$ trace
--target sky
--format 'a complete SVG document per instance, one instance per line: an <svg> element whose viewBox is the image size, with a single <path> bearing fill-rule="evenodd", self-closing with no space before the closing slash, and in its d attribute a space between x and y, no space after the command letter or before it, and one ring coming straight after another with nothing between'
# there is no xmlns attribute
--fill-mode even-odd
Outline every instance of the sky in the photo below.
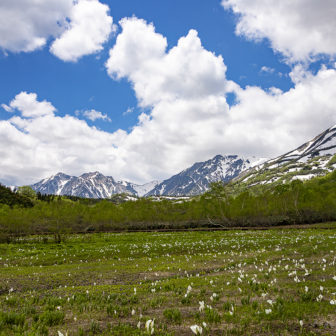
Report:
<svg viewBox="0 0 336 336"><path fill-rule="evenodd" d="M0 175L0 182L7 185L30 184L61 171L68 174L77 176L86 172L97 171L115 178L141 183L168 178L198 161L205 161L218 154L232 154L271 158L289 151L309 140L336 123L336 2L332 0L317 1L313 0L194 0L46 0L42 1L20 0L2 0L0 4Z"/></svg>

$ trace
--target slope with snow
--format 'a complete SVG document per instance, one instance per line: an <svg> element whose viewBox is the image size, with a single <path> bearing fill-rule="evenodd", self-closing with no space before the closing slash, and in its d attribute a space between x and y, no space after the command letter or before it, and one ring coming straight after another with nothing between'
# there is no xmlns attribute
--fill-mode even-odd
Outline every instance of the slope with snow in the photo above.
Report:
<svg viewBox="0 0 336 336"><path fill-rule="evenodd" d="M201 194L208 190L211 183L220 181L227 182L231 180L243 171L266 160L254 157L248 158L240 157L236 155L228 155L226 156L218 155L213 158L204 162L197 162L192 166L176 175L175 175L159 184L152 190L145 195L150 196L158 196L162 195L169 196L189 196Z"/></svg>
<svg viewBox="0 0 336 336"><path fill-rule="evenodd" d="M133 193L139 197L142 197L155 188L160 182L156 180L155 180L142 185L141 185L129 182L125 182L123 181L120 183L126 183L127 185L128 190L133 190Z"/></svg>
<svg viewBox="0 0 336 336"><path fill-rule="evenodd" d="M269 160L260 165L241 173L238 177L233 180L234 185L250 186L260 184L276 184L289 182L295 179L302 180L307 180L314 177L324 175L332 171L336 168L336 125L320 134L310 141L291 151L274 159Z"/></svg>

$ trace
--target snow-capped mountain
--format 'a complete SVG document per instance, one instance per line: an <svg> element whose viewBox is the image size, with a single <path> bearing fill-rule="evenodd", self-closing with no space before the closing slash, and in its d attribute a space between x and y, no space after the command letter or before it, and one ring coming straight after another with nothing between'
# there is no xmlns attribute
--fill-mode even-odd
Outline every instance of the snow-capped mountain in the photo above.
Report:
<svg viewBox="0 0 336 336"><path fill-rule="evenodd" d="M43 194L50 194L61 195L62 193L63 187L71 180L76 178L77 177L67 175L63 173L59 173L57 174L52 176L48 178L42 180L31 186L34 190Z"/></svg>
<svg viewBox="0 0 336 336"><path fill-rule="evenodd" d="M68 195L89 198L110 198L111 195L123 193L131 194L137 196L141 196L155 186L158 182L153 182L143 185L139 185L124 181L116 181L110 176L105 176L97 171L92 173L86 173L78 177L66 175L67 174L60 173L45 179L31 186L34 190L43 194Z"/></svg>
<svg viewBox="0 0 336 336"><path fill-rule="evenodd" d="M289 152L274 159L269 160L239 175L234 181L235 184L240 183L251 185L261 184L282 183L289 182L295 179L306 180L318 176L324 175L332 171L336 168L336 124L317 136L312 140Z"/></svg>
<svg viewBox="0 0 336 336"><path fill-rule="evenodd" d="M249 158L245 158L234 155L228 155L226 156L218 155L213 158L204 162L198 162L189 168L175 175L159 184L152 190L145 195L148 196L160 196L158 195L174 196L197 195L203 193L209 189L210 183L220 181L227 182L239 175L242 171L259 164L267 159L254 158L256 157Z"/></svg>

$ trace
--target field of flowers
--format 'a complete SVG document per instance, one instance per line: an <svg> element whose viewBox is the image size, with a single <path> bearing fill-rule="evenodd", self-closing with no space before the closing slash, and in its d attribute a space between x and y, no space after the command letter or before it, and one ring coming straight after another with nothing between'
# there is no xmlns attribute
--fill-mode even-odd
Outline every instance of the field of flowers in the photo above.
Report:
<svg viewBox="0 0 336 336"><path fill-rule="evenodd" d="M33 236L14 243L0 245L0 335L235 335L336 335L336 226L332 225L327 229L316 228L306 229L277 229L261 231L234 231L161 233L134 233L71 235L62 243L56 244L51 237Z"/></svg>

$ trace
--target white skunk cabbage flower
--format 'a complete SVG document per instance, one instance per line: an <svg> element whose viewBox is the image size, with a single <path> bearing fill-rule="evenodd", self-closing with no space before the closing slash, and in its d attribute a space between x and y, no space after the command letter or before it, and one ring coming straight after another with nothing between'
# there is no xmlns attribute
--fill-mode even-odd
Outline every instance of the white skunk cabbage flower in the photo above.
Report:
<svg viewBox="0 0 336 336"><path fill-rule="evenodd" d="M149 334L152 335L154 332L154 321L155 319L151 320L147 320L145 326L146 329Z"/></svg>
<svg viewBox="0 0 336 336"><path fill-rule="evenodd" d="M201 327L197 325L194 325L190 327L190 328L195 335L201 335L203 331L202 327Z"/></svg>

